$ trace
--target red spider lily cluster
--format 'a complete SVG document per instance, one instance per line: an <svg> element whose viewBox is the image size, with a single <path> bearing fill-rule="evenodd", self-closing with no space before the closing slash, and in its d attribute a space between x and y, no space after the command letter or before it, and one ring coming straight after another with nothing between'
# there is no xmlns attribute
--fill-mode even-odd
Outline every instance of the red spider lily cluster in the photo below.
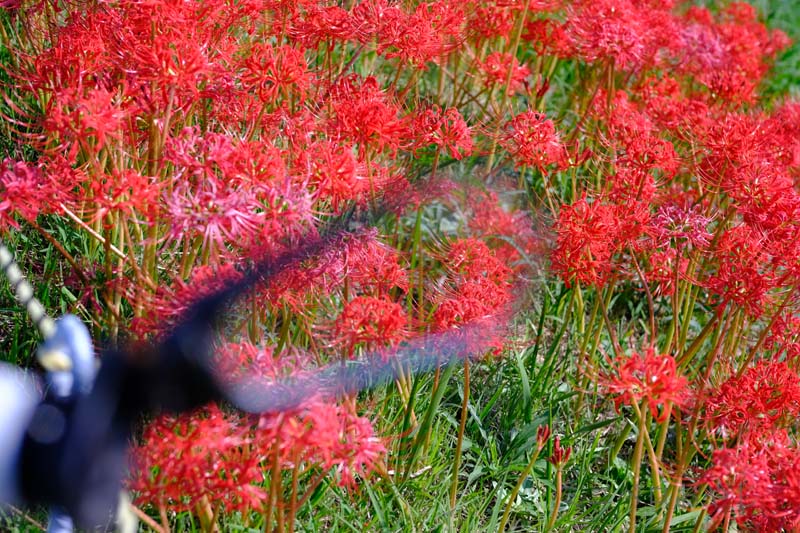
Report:
<svg viewBox="0 0 800 533"><path fill-rule="evenodd" d="M736 519L741 528L750 531L795 531L800 523L798 517L800 511L798 507L800 483L797 466L800 459L799 450L784 431L770 434L769 438L761 441L748 440L732 448L715 449L712 459L714 465L706 471L700 479L719 494L711 506L715 525L726 525L732 509L736 509Z"/></svg>
<svg viewBox="0 0 800 533"><path fill-rule="evenodd" d="M722 445L713 452L712 465L700 478L720 495L711 505L712 515L718 523L728 518L732 510L736 511L736 520L745 529L757 531L795 530L800 522L797 476L796 472L800 451L789 432L800 413L800 376L784 361L761 361L746 369L739 375L733 375L710 392L704 406L703 422L709 426L709 433L720 439Z"/></svg>
<svg viewBox="0 0 800 533"><path fill-rule="evenodd" d="M1 4L17 31L8 44L16 59L5 68L12 83L3 111L16 140L36 157L9 154L0 167L0 231L29 229L50 235L40 222L55 214L88 239L84 259L60 250L78 274L73 288L107 332L125 327L139 336L157 335L195 300L241 275L236 265L291 249L345 212L383 209L376 227L357 227L322 252L279 273L245 300L228 328L251 343L223 343L219 372L232 376L244 371L282 378L326 362L390 354L390 348L423 333L447 331L508 316L524 279L541 256L549 257L549 280L574 294L564 317L577 323L580 391L594 378L622 416L633 415L639 424L633 462L646 463L656 483L668 476L670 499L652 489L668 525L686 475L697 470L695 451L708 458L695 482L710 487L713 518L754 531L792 529L800 519L800 498L791 468L800 454L792 421L799 413L800 302L794 292L800 281L800 103L763 97L760 85L789 40L781 31L767 29L752 6L737 2L705 8L678 1L624 0L390 1L262 0L24 1ZM142 504L195 514L210 522L221 511L262 511L268 520L289 521L329 473L349 488L373 472L385 473L387 448L357 398L340 401L312 397L294 412L259 418L240 417L214 405L190 416L152 420L136 449L132 485ZM631 322L614 304L619 296L643 303L645 319ZM571 450L557 439L550 460L562 474ZM680 450L665 449L669 432L680 434ZM500 354L504 331L486 330ZM635 532L637 497L634 490L630 528ZM625 345L648 347L626 355Z"/></svg>
<svg viewBox="0 0 800 533"><path fill-rule="evenodd" d="M381 461L386 450L381 440L375 436L369 419L353 414L351 409L328 402L309 400L301 412L247 419L224 412L213 405L199 412L177 418L162 416L147 427L142 437L145 444L135 450L132 466L140 472L131 482L130 487L139 493L139 498L164 508L180 511L204 512L205 508L227 512L263 509L274 502L264 481L271 475L280 475L281 470L297 470L306 475L316 474L316 481L308 490L313 491L328 471L334 471L339 484L353 487L357 477L365 477ZM296 487L288 503L291 508L311 494L297 494Z"/></svg>
<svg viewBox="0 0 800 533"><path fill-rule="evenodd" d="M603 380L608 393L615 395L614 402L618 409L623 404L638 404L644 401L655 420L662 421L669 415L666 406L684 403L687 386L687 379L678 373L674 358L668 355L657 355L651 347L642 354L635 353L628 357L620 357L613 362L614 372Z"/></svg>

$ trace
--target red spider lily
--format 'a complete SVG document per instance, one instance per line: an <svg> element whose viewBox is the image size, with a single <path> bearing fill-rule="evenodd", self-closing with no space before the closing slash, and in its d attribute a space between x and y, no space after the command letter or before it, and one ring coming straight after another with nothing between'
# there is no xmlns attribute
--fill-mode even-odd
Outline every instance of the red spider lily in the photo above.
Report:
<svg viewBox="0 0 800 533"><path fill-rule="evenodd" d="M386 0L367 0L354 6L351 12L352 24L356 29L357 37L360 42L367 42L379 37L381 33L394 34L406 19L406 14L399 5L390 2Z"/></svg>
<svg viewBox="0 0 800 533"><path fill-rule="evenodd" d="M249 187L254 187L271 182L276 179L283 179L286 174L285 164L278 149L269 142L261 141L247 141L223 134L215 133L202 133L196 128L185 128L178 135L171 137L165 145L165 160L175 165L175 175L185 181L195 184L206 179L218 179L224 182Z"/></svg>
<svg viewBox="0 0 800 533"><path fill-rule="evenodd" d="M293 311L301 312L307 300L315 295L329 295L336 290L341 290L347 281L351 289L363 294L378 296L386 295L391 291L397 289L404 291L408 289L408 275L401 264L398 252L380 242L375 231L368 231L348 237L342 242L340 247L333 249L312 263L288 270L275 278L267 289L267 298L271 301L289 306Z"/></svg>
<svg viewBox="0 0 800 533"><path fill-rule="evenodd" d="M313 270L314 276L323 276L322 285L329 288L340 286L347 280L351 287L363 293L378 295L385 295L393 289L408 290L408 275L400 263L400 257L397 251L382 243L378 238L377 232L370 230L348 238L339 249L320 259L320 264Z"/></svg>
<svg viewBox="0 0 800 533"><path fill-rule="evenodd" d="M389 58L399 58L402 63L407 63L424 70L428 62L435 62L445 57L460 45L463 37L465 15L456 2L439 2L419 3L412 13L407 13L398 8L388 8L383 10L376 29L377 51Z"/></svg>
<svg viewBox="0 0 800 533"><path fill-rule="evenodd" d="M188 235L201 237L205 247L214 246L215 253L224 252L230 244L247 247L258 240L275 244L286 238L301 234L312 221L311 200L309 192L302 184L297 184L285 177L284 165L276 149L269 143L250 141L235 141L227 136L219 134L209 134L201 137L195 129L188 129L167 146L165 158L174 165L175 175L181 179L164 194L161 200L171 224L171 237L184 238Z"/></svg>
<svg viewBox="0 0 800 533"><path fill-rule="evenodd" d="M623 69L637 66L643 61L646 51L645 41L648 30L642 16L630 1L609 0L600 2L579 2L571 15L566 29L580 57L588 62L603 60L613 61L615 67Z"/></svg>
<svg viewBox="0 0 800 533"><path fill-rule="evenodd" d="M235 343L223 342L217 349L213 362L217 375L233 386L244 379L263 378L272 381L280 381L301 375L315 364L312 354L294 347L288 347L277 356L272 346L260 347L246 341Z"/></svg>
<svg viewBox="0 0 800 533"><path fill-rule="evenodd" d="M765 350L774 352L773 357L777 359L784 355L788 361L793 362L800 354L800 317L790 316L777 316L765 340L764 345Z"/></svg>
<svg viewBox="0 0 800 533"><path fill-rule="evenodd" d="M334 211L339 211L342 205L351 200L357 199L369 192L370 184L364 165L359 163L352 147L340 142L338 143L324 139L313 143L300 152L296 166L298 171L303 172L308 178L308 184L316 189L317 198L328 201Z"/></svg>
<svg viewBox="0 0 800 533"><path fill-rule="evenodd" d="M501 7L498 2L482 2L472 2L473 8L468 19L467 27L471 33L477 36L481 39L489 40L497 37L502 37L508 40L514 25L514 11Z"/></svg>
<svg viewBox="0 0 800 533"><path fill-rule="evenodd" d="M322 1L147 0L30 2L15 6L14 27L27 28L28 40L8 43L15 60L6 67L21 98L7 97L9 127L22 129L39 158L36 164L6 161L0 170L0 230L67 207L77 226L100 224L126 259L94 246L115 276L101 289L119 297L121 315L135 312L134 333L156 333L200 293L240 274L228 264L235 255L286 249L318 230L319 222L354 207L368 210L380 196L393 214L380 221L393 232L360 231L275 277L252 302L252 334L288 332L280 354L245 343L220 347L223 372L287 376L303 372L312 356L292 340L314 346L313 333L329 312L327 337L342 353L406 340L407 314L396 301L407 300L419 318L412 326L454 333L477 320L481 335L500 338L491 319L509 308L523 255L538 256L541 242L515 203L471 188L459 205L467 236L426 257L427 226L423 223L413 275L408 265L408 220L399 206L421 204L452 185L410 175L408 162L435 153L458 161L486 142L486 122L501 124L496 142L538 188L541 175L570 169L547 180L556 219L552 270L568 284L596 290L613 281L625 286L648 283L653 316L675 303L690 311L674 339L694 336L694 318L719 301L747 314L727 322L730 334L759 335L760 348L789 363L759 363L711 391L702 421L729 436L765 440L769 428L786 428L797 410L793 366L800 351L793 289L800 279L800 104L790 102L760 111L757 88L778 52L788 44L783 33L767 30L751 7L735 2L709 9L656 0ZM160 419L147 438L153 452L150 479L176 507L199 502L204 491L222 509L259 509L269 480L258 476L278 457L281 469L339 470L339 480L350 485L380 462L382 447L367 419L358 417L354 401L341 406L314 400L291 413L254 421L212 408L185 420ZM791 486L794 446L786 440L783 452L769 451L762 442L714 458L742 471L712 482L749 529L794 527ZM649 351L619 358L602 382L618 404L647 404L654 417L663 418L665 404L685 402L686 382L669 356ZM530 94L498 104L490 97L511 78L509 93L532 92L573 130L561 135L553 120L531 108L512 117ZM566 133L592 147L595 157L576 162L565 146ZM700 369L707 344L701 344L687 368ZM747 457L763 471L742 482ZM568 452L558 440L552 461L566 461ZM665 316L654 316L651 335L659 337ZM205 454L190 443L206 444L202 431L214 440ZM202 475L211 472L193 487L178 478ZM561 91L573 79L582 90ZM120 219L137 242L128 243ZM159 504L156 487L145 498ZM76 291L90 294L98 288L79 286Z"/></svg>
<svg viewBox="0 0 800 533"><path fill-rule="evenodd" d="M770 32L758 20L754 8L743 3L733 3L722 11L718 22L706 8L691 6L681 22L680 38L674 42L678 45L675 55L681 58L681 69L693 74L709 89L710 101L735 108L753 100L755 89L778 51L788 46L789 41L781 31Z"/></svg>
<svg viewBox="0 0 800 533"><path fill-rule="evenodd" d="M568 206L562 206L557 224L558 237L556 247L551 256L551 269L560 276L568 285L576 281L585 285L602 285L613 269L612 256L618 246L614 239L619 222L616 209L599 201L589 202L584 198Z"/></svg>
<svg viewBox="0 0 800 533"><path fill-rule="evenodd" d="M391 99L391 95L381 89L376 79L372 76L362 80L357 76L353 75L344 78L331 89L331 95L333 114L331 118L330 127L333 136L348 139L359 145L359 157L363 158L368 150L396 152L406 141L408 133L405 121L400 118L400 109Z"/></svg>
<svg viewBox="0 0 800 533"><path fill-rule="evenodd" d="M794 422L800 414L800 378L795 371L791 370L786 362L768 361L763 360L748 368L739 376L733 376L709 393L705 403L705 412L704 419L711 431L718 432L724 436L738 436L744 431L759 435L767 435Z"/></svg>
<svg viewBox="0 0 800 533"><path fill-rule="evenodd" d="M476 239L461 239L450 244L444 260L449 272L448 286L443 287L432 319L438 329L445 329L477 320L484 320L503 313L511 300L511 270L499 261L485 243Z"/></svg>
<svg viewBox="0 0 800 533"><path fill-rule="evenodd" d="M271 448L276 445L281 464L285 467L297 467L304 463L317 464L326 470L332 470L337 474L339 485L356 488L356 475L363 477L368 476L381 461L386 450L381 440L376 437L371 424L366 418L357 416L348 407L312 401L306 407L288 419L281 415L261 417L256 438L272 454Z"/></svg>
<svg viewBox="0 0 800 533"><path fill-rule="evenodd" d="M132 170L126 170L121 173L116 173L93 179L89 184L89 188L92 192L96 210L92 220L104 220L109 213L129 217L136 217L139 213L144 215L144 222L153 223L161 213L158 208L162 185L153 177L144 176Z"/></svg>
<svg viewBox="0 0 800 533"><path fill-rule="evenodd" d="M417 139L413 142L415 148L422 148L432 144L446 150L452 158L459 160L466 156L471 154L473 147L473 142L470 129L456 108L449 108L443 112L437 106L423 110L414 115L410 127L412 132Z"/></svg>
<svg viewBox="0 0 800 533"><path fill-rule="evenodd" d="M672 179L676 174L679 167L679 160L672 144L668 141L649 135L637 135L628 141L624 148L624 152L618 156L617 165L630 168L635 172L648 173L658 170L665 179Z"/></svg>
<svg viewBox="0 0 800 533"><path fill-rule="evenodd" d="M138 501L179 511L188 510L205 501L226 511L247 511L261 508L269 496L264 476L273 455L277 454L282 469L298 468L302 465L318 465L325 470L335 472L341 485L355 487L356 476L366 477L381 459L386 448L375 436L369 421L352 413L345 407L309 400L308 404L293 415L264 416L255 424L250 420L225 413L215 406L210 406L201 412L176 418L162 417L150 424L143 435L143 444L134 449L132 461L138 474L129 485L138 492Z"/></svg>
<svg viewBox="0 0 800 533"><path fill-rule="evenodd" d="M41 214L58 212L60 203L68 200L69 194L70 178L78 173L70 172L63 176L48 172L40 167L23 162L16 162L6 158L0 168L0 229L11 227L18 228L19 226L13 215L17 215L26 220L34 220ZM63 182L59 182L59 178L66 178Z"/></svg>
<svg viewBox="0 0 800 533"><path fill-rule="evenodd" d="M800 166L800 139L798 139L798 132L800 132L800 104L796 102L788 101L779 106L769 118L770 122L775 125L774 134L777 143L775 155L782 166L790 168L796 168Z"/></svg>
<svg viewBox="0 0 800 533"><path fill-rule="evenodd" d="M683 94L678 78L664 75L658 78L654 77L646 78L635 90L647 117L662 130L674 132L679 135L688 128L698 131L710 127L710 119L708 106L701 99Z"/></svg>
<svg viewBox="0 0 800 533"><path fill-rule="evenodd" d="M65 88L56 94L51 101L45 117L43 126L47 131L58 132L62 137L62 148L68 152L68 159L73 162L79 149L88 152L98 153L108 141L121 138L126 111L122 109L116 96L104 88L94 88L84 92L78 89Z"/></svg>
<svg viewBox="0 0 800 533"><path fill-rule="evenodd" d="M703 157L699 170L703 179L712 186L723 187L728 191L736 191L736 185L728 185L729 180L744 177L736 175L740 168L745 168L758 162L770 163L775 161L776 141L775 128L769 126L763 116L739 113L726 113L706 130L699 131L697 135L706 149L700 152Z"/></svg>
<svg viewBox="0 0 800 533"><path fill-rule="evenodd" d="M718 525L732 512L741 531L752 532L766 532L795 531L800 525L800 479L798 467L800 463L800 451L784 430L770 434L768 441L746 440L735 447L715 450L712 456L712 464L700 477L699 482L707 484L716 495L709 508L713 524Z"/></svg>
<svg viewBox="0 0 800 533"><path fill-rule="evenodd" d="M718 268L709 278L706 283L711 291L718 296L723 303L732 302L742 307L752 316L758 316L762 313L764 305L768 299L768 293L774 286L776 281L773 273L766 265L767 254L764 235L746 225L738 225L722 234L715 253L718 263Z"/></svg>
<svg viewBox="0 0 800 533"><path fill-rule="evenodd" d="M674 37L674 28L670 14L664 10L664 6L640 5L636 2L625 0L578 1L570 12L565 30L580 58L588 62L604 61L622 70L634 69L649 63L655 63L658 58L656 52Z"/></svg>
<svg viewBox="0 0 800 533"><path fill-rule="evenodd" d="M651 233L658 247L667 247L672 242L682 246L686 245L695 248L705 248L709 245L712 235L707 229L712 219L703 215L699 207L682 206L671 203L671 204L662 205L652 219L652 228Z"/></svg>
<svg viewBox="0 0 800 533"><path fill-rule="evenodd" d="M544 114L533 111L527 111L516 116L507 123L498 143L512 156L516 166L528 166L537 168L544 173L550 165L564 166L567 160L567 152L552 121L546 118Z"/></svg>
<svg viewBox="0 0 800 533"><path fill-rule="evenodd" d="M323 6L311 4L305 6L305 13L297 16L293 19L290 28L290 34L293 39L303 44L306 49L315 49L323 42L333 43L346 41L354 38L358 27L351 18L350 14L340 6Z"/></svg>
<svg viewBox="0 0 800 533"><path fill-rule="evenodd" d="M447 255L447 266L450 271L465 280L486 279L498 285L508 283L510 276L510 271L507 266L499 261L484 242L473 238L455 240L449 245Z"/></svg>
<svg viewBox="0 0 800 533"><path fill-rule="evenodd" d="M572 451L572 447L562 448L560 441L560 437L556 435L553 445L553 450L549 458L546 460L556 467L563 467L568 461Z"/></svg>
<svg viewBox="0 0 800 533"><path fill-rule="evenodd" d="M467 198L468 205L472 211L472 215L468 220L469 229L478 237L485 240L492 248L497 258L505 265L517 271L524 269L524 260L529 261L533 258L537 258L543 255L544 240L533 231L533 223L528 217L518 211L512 211L501 203L496 193L489 191L469 190ZM528 257L522 257L521 251Z"/></svg>
<svg viewBox="0 0 800 533"><path fill-rule="evenodd" d="M746 223L756 229L773 234L776 241L786 241L785 235L781 235L796 219L800 211L800 197L794 187L794 180L783 169L780 165L772 161L763 161L759 163L746 163L740 167L727 173L722 187L728 195L735 200L737 209Z"/></svg>
<svg viewBox="0 0 800 533"><path fill-rule="evenodd" d="M655 284L654 294L670 296L674 294L676 283L676 260L678 261L677 270L677 281L686 280L686 273L689 266L689 260L682 255L678 256L678 251L674 248L666 248L666 249L653 252L649 259L649 267L646 271L646 279L648 283Z"/></svg>
<svg viewBox="0 0 800 533"><path fill-rule="evenodd" d="M290 359L278 358L274 356L272 349L268 349L261 350L256 346L248 342L241 343L226 343L218 349L215 355L215 371L221 376L230 376L234 379L241 378L244 371L261 366L259 362L271 362L269 375L279 375L282 373L274 367L279 365L284 366L285 361Z"/></svg>
<svg viewBox="0 0 800 533"><path fill-rule="evenodd" d="M443 291L432 318L434 324L437 330L441 330L459 326L469 322L485 320L502 313L511 299L508 289L483 281L474 280L463 282L454 290Z"/></svg>
<svg viewBox="0 0 800 533"><path fill-rule="evenodd" d="M713 29L713 18L708 10L703 10L690 8L687 19L680 29L677 46L684 55L684 61L686 65L693 63L692 67L706 69L717 69L724 65L726 58L725 46L720 35Z"/></svg>
<svg viewBox="0 0 800 533"><path fill-rule="evenodd" d="M173 325L188 312L194 302L217 291L221 290L229 284L241 279L242 274L231 264L224 265L212 265L199 266L193 269L187 281L180 279L174 280L171 286L160 286L156 294L149 294L145 301L150 311L145 316L134 319L131 324L131 331L139 337L143 338L149 335L159 335Z"/></svg>
<svg viewBox="0 0 800 533"><path fill-rule="evenodd" d="M537 445L540 449L544 447L549 439L551 434L550 426L544 425L538 427L537 430L536 439Z"/></svg>
<svg viewBox="0 0 800 533"><path fill-rule="evenodd" d="M601 384L608 393L614 395L614 402L618 411L622 404L639 404L643 401L647 403L653 418L660 422L670 413L665 407L670 404L682 405L686 399L688 380L678 372L674 358L669 355L658 355L653 348L649 348L643 353L635 353L620 357L612 362L613 371L601 377Z"/></svg>
<svg viewBox="0 0 800 533"><path fill-rule="evenodd" d="M535 19L527 22L522 37L526 41L530 42L538 54L543 55L549 55L566 59L575 55L575 51L571 40L566 33L564 25L552 19Z"/></svg>
<svg viewBox="0 0 800 533"><path fill-rule="evenodd" d="M405 310L398 304L387 299L368 296L359 296L347 303L341 313L336 319L334 325L334 343L343 347L349 357L353 358L355 346L362 345L369 349L394 344L405 338L407 331L407 323Z"/></svg>
<svg viewBox="0 0 800 533"><path fill-rule="evenodd" d="M606 144L613 146L615 142L625 144L641 136L651 136L655 130L655 126L649 116L640 109L636 102L632 101L627 92L619 90L615 92L610 102L605 94L598 95L594 100L594 106L592 110L607 129L610 139L606 140Z"/></svg>
<svg viewBox="0 0 800 533"><path fill-rule="evenodd" d="M541 13L556 10L560 5L559 0L483 0L481 1L471 1L467 3L469 7L468 27L470 34L474 36L479 43L485 40L489 40L500 37L509 42L516 21L522 17L523 12L526 8L529 17L535 13Z"/></svg>
<svg viewBox="0 0 800 533"><path fill-rule="evenodd" d="M657 185L656 181L652 175L648 173L639 171L625 166L616 167L616 173L608 177L608 182L610 186L608 193L608 199L618 206L623 207L627 204L631 203L644 205L649 213L650 205L655 199L657 191Z"/></svg>
<svg viewBox="0 0 800 533"><path fill-rule="evenodd" d="M205 499L227 511L257 509L268 495L263 486L264 474L260 464L264 458L254 445L254 437L246 421L222 411L217 406L211 406L198 413L179 417L162 417L149 424L143 435L143 445L135 448L132 455L135 476L129 484L137 493L138 501L179 511L192 510Z"/></svg>
<svg viewBox="0 0 800 533"><path fill-rule="evenodd" d="M310 76L303 53L299 50L288 46L273 47L267 43L256 43L248 51L248 55L241 60L241 74L240 78L246 91L255 93L264 104L274 104L279 94L285 98L293 97L302 101L310 83Z"/></svg>
<svg viewBox="0 0 800 533"><path fill-rule="evenodd" d="M235 187L208 180L202 186L192 187L187 184L175 188L165 201L171 225L172 236L177 239L188 236L201 237L205 248L213 246L217 252L227 250L227 243L249 243L261 234L261 228L265 218L263 210L263 197L260 190Z"/></svg>
<svg viewBox="0 0 800 533"><path fill-rule="evenodd" d="M505 87L510 74L510 81L507 90L509 96L522 91L527 88L527 79L531 73L530 69L526 65L521 65L517 59L510 54L506 54L499 52L495 52L488 55L485 61L479 65L480 68L484 75L485 82L484 83L486 87Z"/></svg>

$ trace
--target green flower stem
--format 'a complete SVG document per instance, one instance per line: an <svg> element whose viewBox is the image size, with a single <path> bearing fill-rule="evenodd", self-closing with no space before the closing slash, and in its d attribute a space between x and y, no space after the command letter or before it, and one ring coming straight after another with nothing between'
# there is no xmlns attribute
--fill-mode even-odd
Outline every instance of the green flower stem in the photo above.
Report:
<svg viewBox="0 0 800 533"><path fill-rule="evenodd" d="M502 533L503 532L508 521L513 504L525 480L530 474L533 469L538 458L543 448L541 445L537 445L536 449L533 453L528 463L522 472L514 488L508 497L504 512L498 529L498 533Z"/></svg>
<svg viewBox="0 0 800 533"><path fill-rule="evenodd" d="M470 378L469 361L466 357L464 360L464 388L462 405L459 428L453 465L452 478L450 496L450 504L451 512L455 511L455 506L457 497L458 477L466 423L468 416L468 405L470 393Z"/></svg>
<svg viewBox="0 0 800 533"><path fill-rule="evenodd" d="M543 531L550 531L554 527L557 517L562 498L563 486L562 479L563 463L558 465L556 469L555 498L553 504L553 509L549 519Z"/></svg>
<svg viewBox="0 0 800 533"><path fill-rule="evenodd" d="M635 533L636 529L636 514L638 503L639 488L641 469L641 465L644 447L645 435L645 417L639 416L638 432L633 455L631 459L634 475L633 484L631 492L629 520L629 533ZM641 411L637 405L637 411Z"/></svg>

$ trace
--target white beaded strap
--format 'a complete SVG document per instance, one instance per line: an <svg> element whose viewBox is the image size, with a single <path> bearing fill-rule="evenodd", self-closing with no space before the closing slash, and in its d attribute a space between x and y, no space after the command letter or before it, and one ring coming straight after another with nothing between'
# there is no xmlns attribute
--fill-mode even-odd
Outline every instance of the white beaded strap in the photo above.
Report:
<svg viewBox="0 0 800 533"><path fill-rule="evenodd" d="M32 321L46 341L53 336L56 331L55 321L47 315L43 306L39 300L35 298L33 288L25 278L9 249L0 241L0 269L5 275L20 304L24 307ZM67 371L71 369L71 361L65 354L54 351L40 352L37 356L38 361L45 370L52 371Z"/></svg>

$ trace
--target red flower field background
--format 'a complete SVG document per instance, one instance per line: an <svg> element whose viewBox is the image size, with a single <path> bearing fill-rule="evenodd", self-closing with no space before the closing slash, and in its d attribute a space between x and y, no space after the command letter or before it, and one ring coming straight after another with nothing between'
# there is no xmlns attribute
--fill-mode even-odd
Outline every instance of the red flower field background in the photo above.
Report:
<svg viewBox="0 0 800 533"><path fill-rule="evenodd" d="M219 373L231 377L254 372L278 379L338 360L391 356L391 348L418 336L480 323L486 353L426 376L402 371L390 386L338 399L312 397L296 411L253 418L214 404L190 416L146 420L133 448L129 484L140 519L155 530L424 530L697 531L793 531L800 527L800 454L796 421L800 413L800 188L800 103L763 88L773 63L792 43L781 31L767 28L754 6L731 1L705 7L669 0L320 1L316 0L23 0L2 2L3 162L0 171L0 233L11 242L55 314L71 309L91 324L99 343L156 337L198 298L224 285L256 259L290 249L350 210L375 212L375 223L357 225L337 246L269 280L228 315L217 349ZM34 339L6 321L9 360L26 360Z"/></svg>

